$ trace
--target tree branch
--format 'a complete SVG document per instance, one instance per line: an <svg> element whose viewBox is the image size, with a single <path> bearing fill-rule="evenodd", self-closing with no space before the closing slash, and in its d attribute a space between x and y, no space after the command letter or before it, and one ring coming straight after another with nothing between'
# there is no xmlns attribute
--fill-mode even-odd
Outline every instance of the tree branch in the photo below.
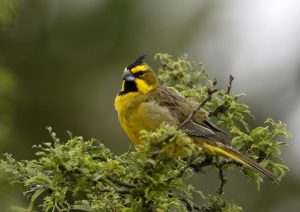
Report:
<svg viewBox="0 0 300 212"><path fill-rule="evenodd" d="M224 194L223 193L224 186L227 181L224 176L223 167L223 165L218 167L219 174L219 178L221 182L218 189L217 193L220 195Z"/></svg>
<svg viewBox="0 0 300 212"><path fill-rule="evenodd" d="M204 167L214 165L212 162L212 157L208 155L207 154L205 160L204 160L200 163L194 164L190 164L190 167L194 169L195 172L200 172Z"/></svg>
<svg viewBox="0 0 300 212"><path fill-rule="evenodd" d="M237 166L241 166L241 164L233 160L225 160L214 162L212 162L212 158L210 157L206 157L206 159L200 163L196 164L191 164L190 167L192 167L196 172L200 172L202 169L203 168L207 166L215 166L218 170L219 174L219 178L221 182L218 189L217 193L220 195L223 194L223 190L224 186L227 181L225 177L224 176L224 168L226 165L230 165L232 164Z"/></svg>

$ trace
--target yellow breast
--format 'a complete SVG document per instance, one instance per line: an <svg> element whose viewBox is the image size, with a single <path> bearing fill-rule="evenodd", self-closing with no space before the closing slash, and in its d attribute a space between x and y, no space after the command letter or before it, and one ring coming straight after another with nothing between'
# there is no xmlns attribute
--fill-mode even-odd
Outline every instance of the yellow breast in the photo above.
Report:
<svg viewBox="0 0 300 212"><path fill-rule="evenodd" d="M174 125L178 123L171 115L168 109L164 107L159 106L158 102L152 101L147 101L148 96L146 94L142 94L138 92L131 92L133 93L128 93L124 95L117 96L115 102L115 108L118 113L118 117L122 127L130 139L134 144L140 144L141 142L139 138L139 132L142 130L153 131L159 127L162 122L165 122Z"/></svg>

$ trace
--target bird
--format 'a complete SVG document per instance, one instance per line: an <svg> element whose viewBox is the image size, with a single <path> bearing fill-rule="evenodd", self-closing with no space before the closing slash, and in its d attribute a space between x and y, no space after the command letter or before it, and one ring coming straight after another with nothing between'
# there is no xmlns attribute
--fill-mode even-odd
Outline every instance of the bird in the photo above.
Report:
<svg viewBox="0 0 300 212"><path fill-rule="evenodd" d="M122 86L120 91L115 98L115 109L118 114L118 118L121 126L134 145L142 145L143 141L140 137L140 130L154 131L160 127L162 123L166 123L176 127L186 119L195 109L195 104L191 102L172 89L161 86L157 76L150 66L145 61L146 55L142 55L125 67L122 79ZM181 128L193 141L200 145L203 151L208 154L217 155L233 160L237 163L256 171L262 175L268 177L274 182L279 183L279 179L270 171L253 160L234 149L228 140L221 137L218 133L222 131L213 124L209 122L207 112L200 110L192 119Z"/></svg>

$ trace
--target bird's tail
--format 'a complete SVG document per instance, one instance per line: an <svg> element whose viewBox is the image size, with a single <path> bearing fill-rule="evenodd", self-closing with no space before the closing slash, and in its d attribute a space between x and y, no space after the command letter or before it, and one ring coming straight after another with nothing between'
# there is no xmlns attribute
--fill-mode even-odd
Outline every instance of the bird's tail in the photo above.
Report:
<svg viewBox="0 0 300 212"><path fill-rule="evenodd" d="M267 177L278 184L279 184L279 180L278 179L272 172L268 170L249 158L234 150L229 147L227 147L224 145L221 146L217 146L210 144L205 143L203 146L204 150L208 150L210 152L214 153L218 155L222 155L234 160L235 161L242 164L243 165L254 170Z"/></svg>

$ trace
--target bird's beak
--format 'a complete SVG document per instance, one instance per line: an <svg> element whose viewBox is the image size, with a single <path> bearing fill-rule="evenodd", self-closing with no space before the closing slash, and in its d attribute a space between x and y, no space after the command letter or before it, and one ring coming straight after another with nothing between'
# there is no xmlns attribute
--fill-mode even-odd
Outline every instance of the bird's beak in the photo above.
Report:
<svg viewBox="0 0 300 212"><path fill-rule="evenodd" d="M133 74L128 70L123 74L122 78L124 81L131 82L135 80L135 78Z"/></svg>

